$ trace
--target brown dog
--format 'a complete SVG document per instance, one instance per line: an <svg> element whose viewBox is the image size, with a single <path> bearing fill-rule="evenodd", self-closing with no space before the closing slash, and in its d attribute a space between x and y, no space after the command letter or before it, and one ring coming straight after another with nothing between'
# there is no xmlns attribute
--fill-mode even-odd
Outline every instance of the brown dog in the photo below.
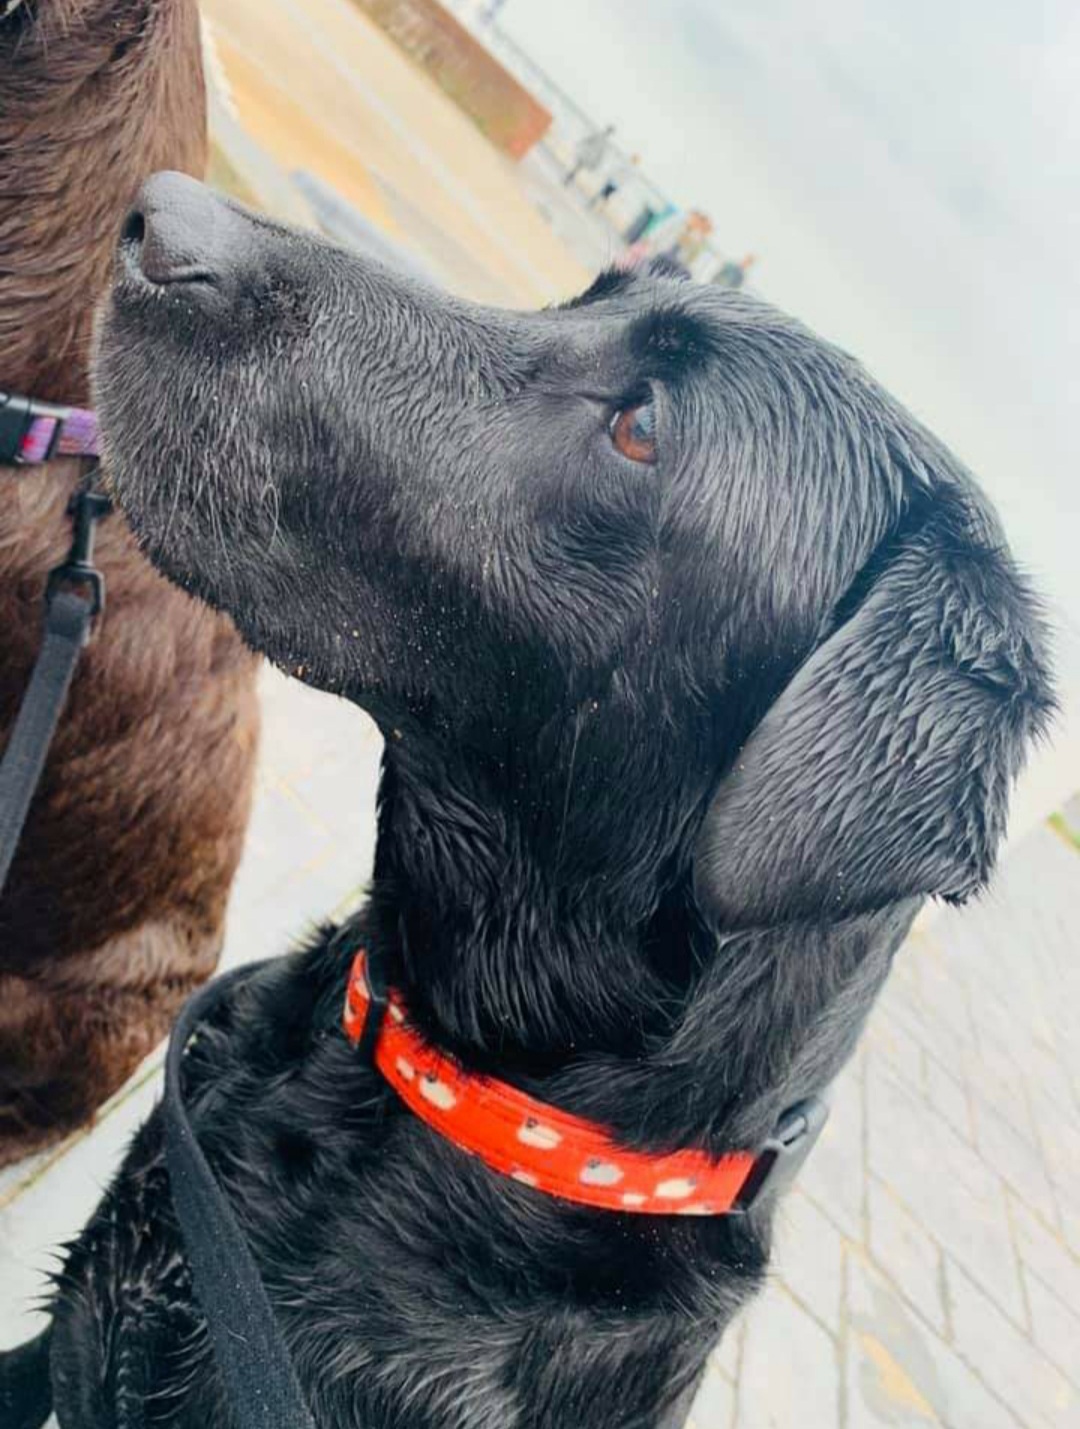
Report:
<svg viewBox="0 0 1080 1429"><path fill-rule="evenodd" d="M257 727L255 663L226 619L197 606L158 576L138 553L123 519L115 513L100 526L97 560L107 582L108 609L81 665L0 906L0 1165L9 1162L85 1121L163 1035L178 1004L213 968L220 949L226 900L247 819ZM93 304L104 287L118 230L140 182L163 165L199 174L206 158L205 105L196 0L0 0L0 389L85 406ZM87 463L64 458L36 467L0 469L0 747L6 740L41 641L41 598L46 572L63 558L71 536L66 504Z"/></svg>

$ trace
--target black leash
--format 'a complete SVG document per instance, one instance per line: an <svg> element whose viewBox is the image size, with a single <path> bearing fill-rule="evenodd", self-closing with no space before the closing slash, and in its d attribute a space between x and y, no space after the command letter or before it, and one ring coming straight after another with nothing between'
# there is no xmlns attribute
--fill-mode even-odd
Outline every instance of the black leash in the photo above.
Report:
<svg viewBox="0 0 1080 1429"><path fill-rule="evenodd" d="M315 1429L272 1307L245 1236L200 1147L183 1104L180 1075L185 1050L200 1021L206 1018L226 992L265 964L259 962L236 969L210 982L186 1003L174 1027L166 1058L164 1104L165 1145L171 1192L193 1277L195 1292L205 1316L235 1423L242 1429Z"/></svg>
<svg viewBox="0 0 1080 1429"><path fill-rule="evenodd" d="M93 623L104 607L104 580L92 561L96 523L110 510L109 498L85 485L73 496L69 509L75 531L68 559L50 572L46 583L44 639L0 765L0 893L3 890L66 698L81 651L89 639Z"/></svg>

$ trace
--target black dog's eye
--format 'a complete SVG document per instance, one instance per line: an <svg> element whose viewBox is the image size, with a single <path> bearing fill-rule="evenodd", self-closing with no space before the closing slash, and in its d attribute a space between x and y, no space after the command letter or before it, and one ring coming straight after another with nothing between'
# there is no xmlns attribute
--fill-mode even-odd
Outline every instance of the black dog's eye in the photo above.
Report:
<svg viewBox="0 0 1080 1429"><path fill-rule="evenodd" d="M611 420L609 431L613 445L625 457L638 463L655 464L657 456L655 403L650 399L617 410Z"/></svg>

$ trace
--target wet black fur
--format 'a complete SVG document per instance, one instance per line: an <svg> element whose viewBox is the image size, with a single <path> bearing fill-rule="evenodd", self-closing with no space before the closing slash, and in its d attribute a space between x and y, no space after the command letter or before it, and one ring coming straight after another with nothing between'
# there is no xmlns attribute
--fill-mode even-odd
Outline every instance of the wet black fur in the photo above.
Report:
<svg viewBox="0 0 1080 1429"><path fill-rule="evenodd" d="M1039 618L985 501L958 462L845 355L754 298L654 274L610 275L563 309L523 314L475 308L218 202L182 181L157 181L120 257L120 280L101 327L98 394L119 495L150 556L177 582L231 613L257 650L370 710L387 736L374 889L348 940L381 948L422 1029L472 1067L492 1069L640 1147L753 1147L788 1103L827 1086L845 1060L921 899L972 895L990 874L1012 779L1052 707ZM747 1220L625 1216L572 1208L493 1175L424 1128L355 1057L338 1030L348 951L332 952L329 933L246 983L188 1058L188 1096L200 1137L248 1231L318 1423L336 1429L647 1429L679 1419L708 1352L766 1269L770 1211ZM129 1425L224 1429L229 1423L173 1221L155 1114L68 1259L54 1301L50 1365L63 1429ZM651 394L659 409L657 465L628 462L608 437L612 413ZM191 279L156 287L141 274L155 248Z"/></svg>

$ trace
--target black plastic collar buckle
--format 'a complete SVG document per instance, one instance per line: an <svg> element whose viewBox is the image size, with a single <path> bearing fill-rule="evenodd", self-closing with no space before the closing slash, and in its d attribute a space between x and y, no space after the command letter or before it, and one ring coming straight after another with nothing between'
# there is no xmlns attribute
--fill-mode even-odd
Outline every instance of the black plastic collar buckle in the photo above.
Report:
<svg viewBox="0 0 1080 1429"><path fill-rule="evenodd" d="M46 607L50 606L55 595L60 589L81 588L88 592L91 619L99 615L105 607L105 584L103 574L92 564L96 523L111 511L111 501L102 493L83 486L72 498L68 508L73 524L73 540L67 559L48 573L46 588Z"/></svg>
<svg viewBox="0 0 1080 1429"><path fill-rule="evenodd" d="M790 1107L783 1113L772 1135L763 1145L732 1207L732 1213L741 1214L762 1203L766 1198L780 1194L789 1189L818 1138L828 1118L828 1107L820 1097L812 1096Z"/></svg>
<svg viewBox="0 0 1080 1429"><path fill-rule="evenodd" d="M388 986L380 959L372 957L371 949L367 949L365 963L365 973L369 996L369 1000L361 1035L355 1046L356 1055L369 1065L374 1067L377 1042L388 1004Z"/></svg>
<svg viewBox="0 0 1080 1429"><path fill-rule="evenodd" d="M382 957L372 949L367 940L363 940L364 972L368 993L368 1003L360 1036L354 1044L354 1054L370 1065L374 1067L377 1042L389 1002L389 986ZM358 933L347 923L338 928L330 942L330 952L335 953L345 950L355 954L362 941Z"/></svg>
<svg viewBox="0 0 1080 1429"><path fill-rule="evenodd" d="M21 454L22 445L36 419L47 416L55 421L48 447L41 461L52 459L63 430L64 423L70 415L70 407L46 402L19 394L0 391L0 464L26 465Z"/></svg>

